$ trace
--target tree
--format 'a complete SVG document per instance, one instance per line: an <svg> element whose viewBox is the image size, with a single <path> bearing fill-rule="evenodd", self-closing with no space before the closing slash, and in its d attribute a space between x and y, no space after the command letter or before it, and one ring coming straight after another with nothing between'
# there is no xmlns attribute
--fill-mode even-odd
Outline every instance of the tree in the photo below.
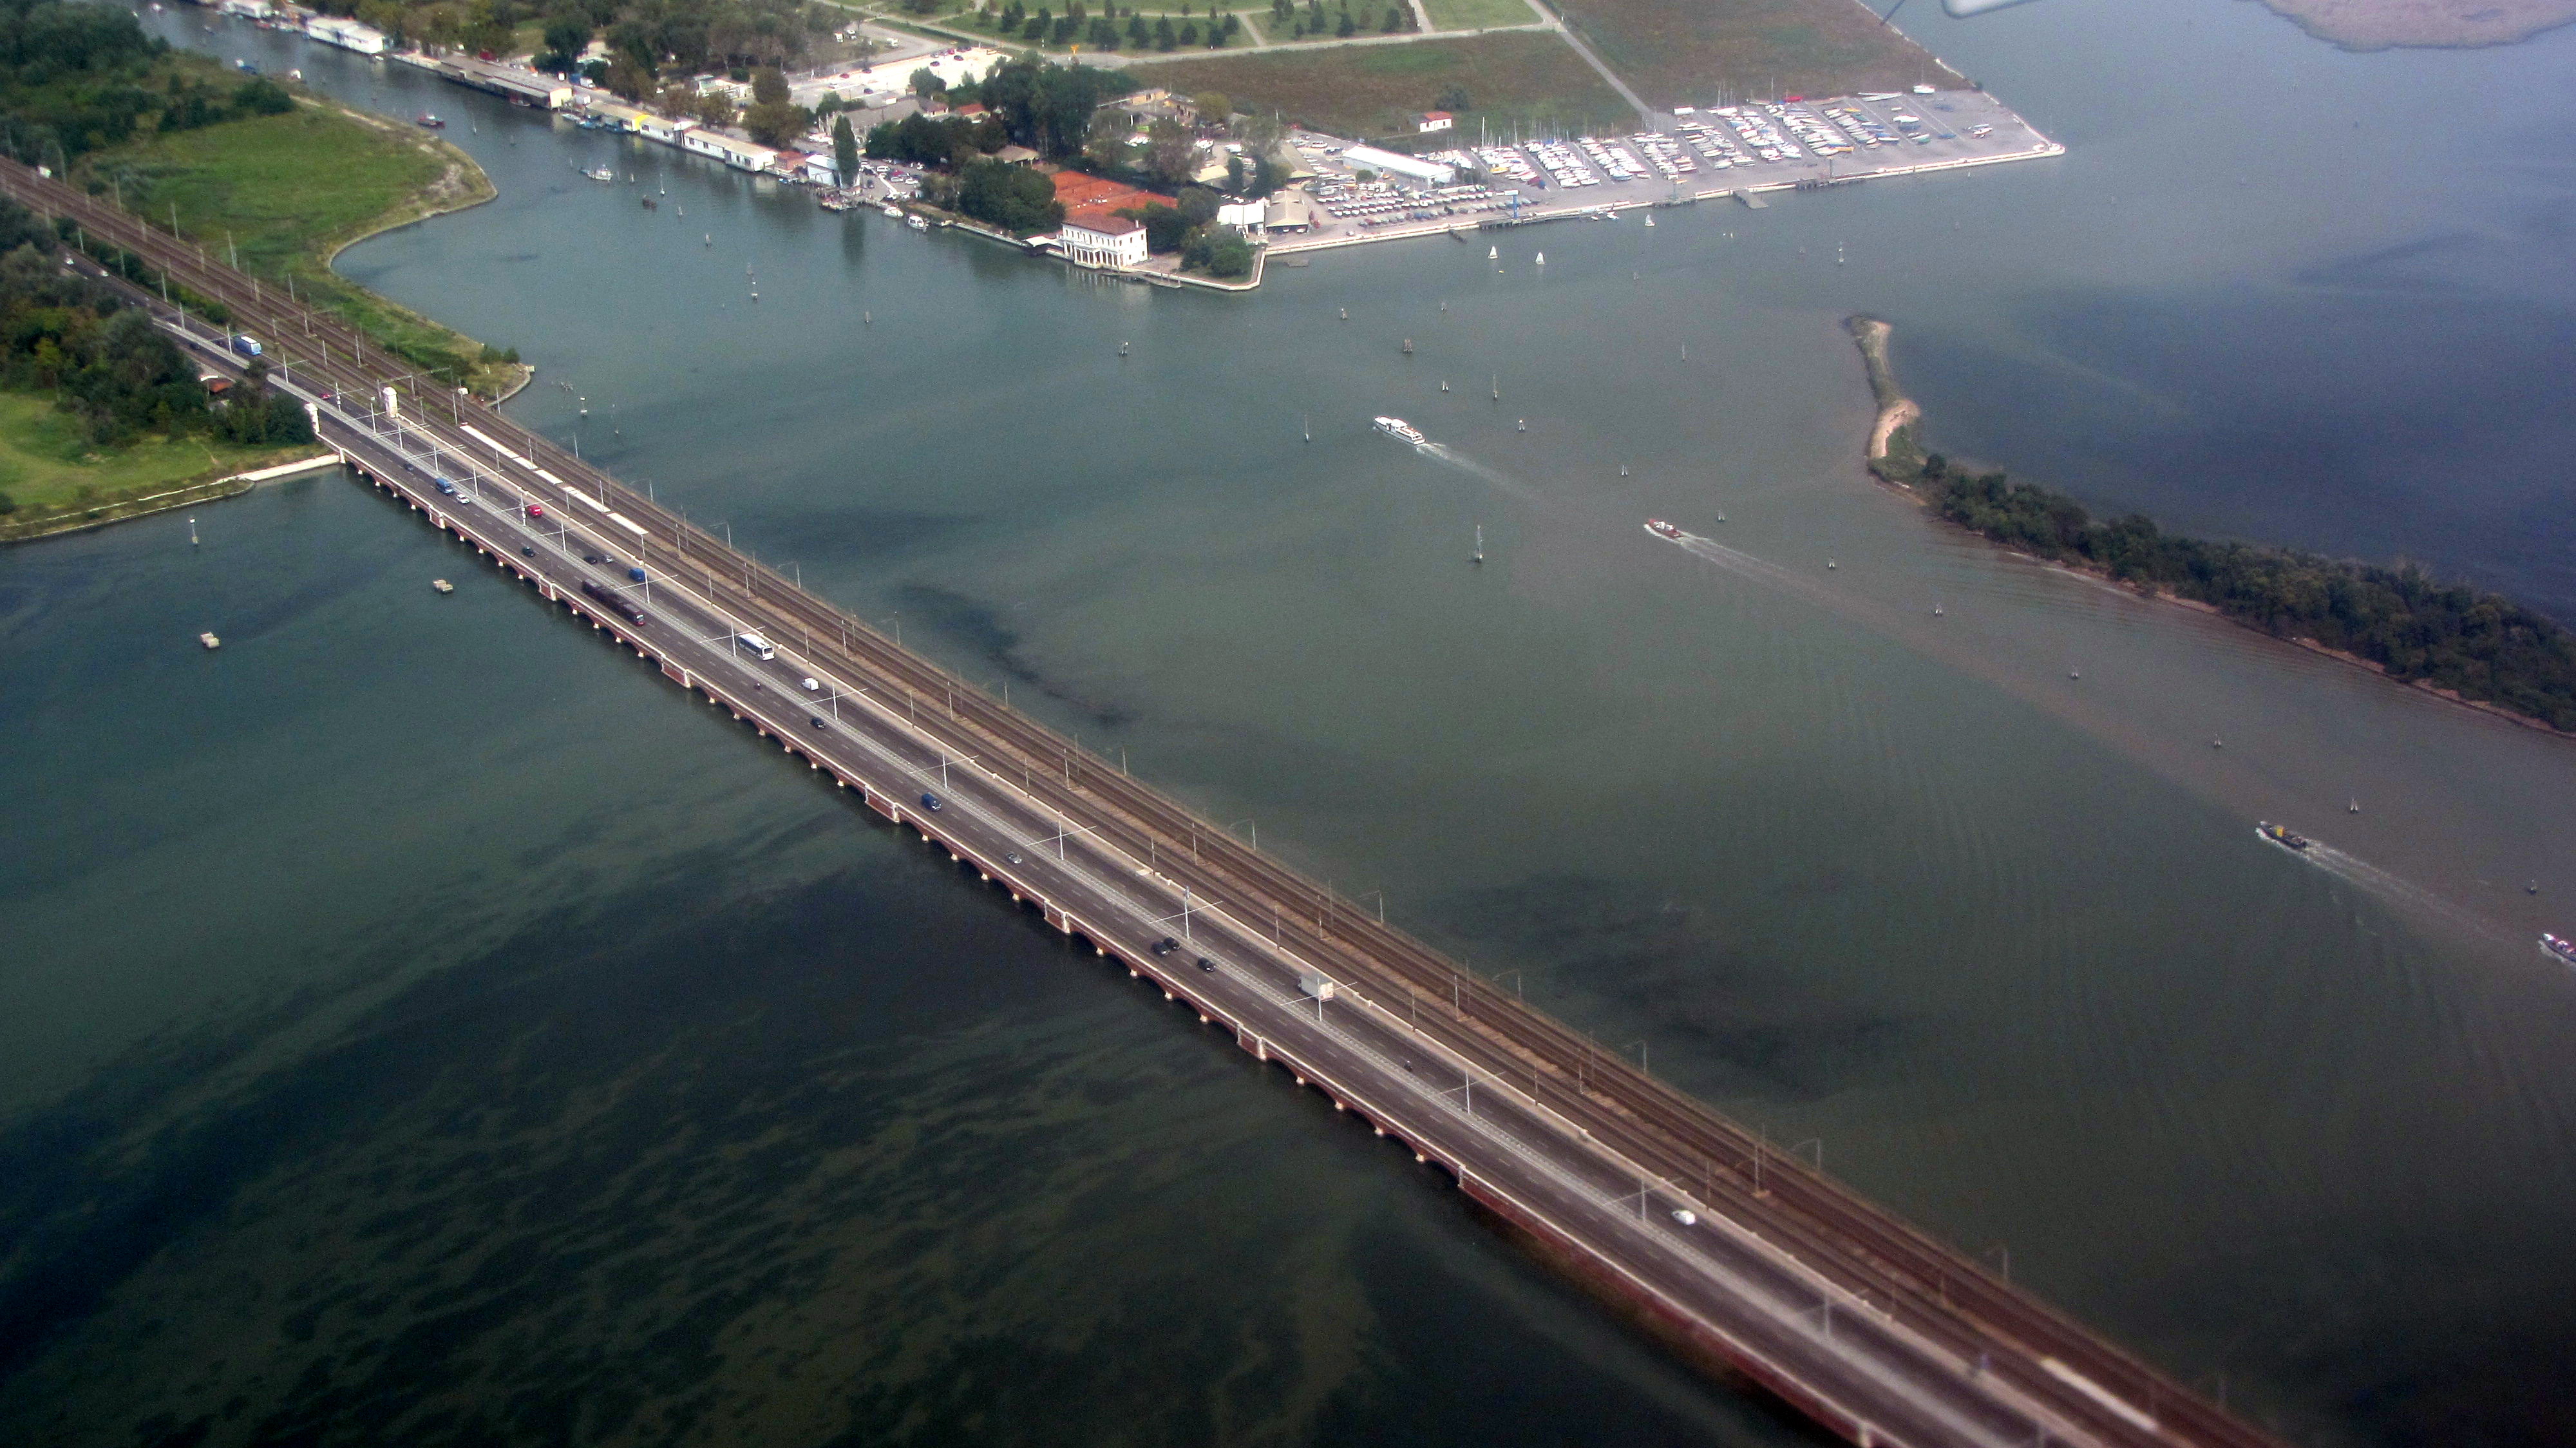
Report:
<svg viewBox="0 0 2576 1448"><path fill-rule="evenodd" d="M1168 16L1157 17L1153 30L1154 44L1159 51L1169 51L1174 49L1177 43L1175 30Z"/></svg>
<svg viewBox="0 0 2576 1448"><path fill-rule="evenodd" d="M1151 36L1141 16L1131 10L1129 14L1125 33L1127 42L1135 47L1150 44Z"/></svg>
<svg viewBox="0 0 2576 1448"><path fill-rule="evenodd" d="M1453 83L1443 89L1435 99L1434 109L1455 113L1462 113L1473 109L1472 97L1464 87Z"/></svg>
<svg viewBox="0 0 2576 1448"><path fill-rule="evenodd" d="M1339 14L1338 21L1335 28L1336 37L1347 38L1355 34L1357 27L1348 9L1343 9Z"/></svg>
<svg viewBox="0 0 2576 1448"><path fill-rule="evenodd" d="M639 102L655 88L655 78L652 71L638 62L631 54L620 52L611 57L605 77L606 89L630 103Z"/></svg>
<svg viewBox="0 0 2576 1448"><path fill-rule="evenodd" d="M576 12L563 12L549 18L543 29L543 48L534 60L535 69L558 74L572 74L592 37L593 29L587 17Z"/></svg>
<svg viewBox="0 0 2576 1448"><path fill-rule="evenodd" d="M846 115L835 115L832 133L836 173L840 184L846 187L853 184L858 173L858 152L852 128Z"/></svg>
<svg viewBox="0 0 2576 1448"><path fill-rule="evenodd" d="M696 98L696 111L698 118L709 127L723 128L731 126L738 118L737 106L728 95L721 91L709 91Z"/></svg>
<svg viewBox="0 0 2576 1448"><path fill-rule="evenodd" d="M754 70L752 77L753 99L758 105L782 105L791 103L790 86L783 73L775 66L765 66Z"/></svg>
<svg viewBox="0 0 2576 1448"><path fill-rule="evenodd" d="M1141 207L1123 209L1116 214L1140 221L1146 228L1149 251L1157 254L1172 252L1180 248L1191 226L1175 208L1159 203L1149 203Z"/></svg>
<svg viewBox="0 0 2576 1448"><path fill-rule="evenodd" d="M1195 170L1195 143L1189 131L1174 121L1164 118L1155 120L1149 127L1144 168L1150 177L1168 184L1177 184L1188 179Z"/></svg>
<svg viewBox="0 0 2576 1448"><path fill-rule="evenodd" d="M1200 93L1193 97L1191 103L1194 113L1203 124L1223 125L1232 114L1232 101L1223 92L1209 91Z"/></svg>
<svg viewBox="0 0 2576 1448"><path fill-rule="evenodd" d="M969 162L960 173L957 206L962 213L1022 235L1054 229L1064 221L1064 206L1056 200L1052 181L1036 171L989 159Z"/></svg>
<svg viewBox="0 0 2576 1448"><path fill-rule="evenodd" d="M1180 45L1194 45L1198 43L1199 35L1196 21L1185 19L1179 29L1177 40Z"/></svg>
<svg viewBox="0 0 2576 1448"><path fill-rule="evenodd" d="M757 103L743 112L741 119L743 127L755 141L768 146L783 146L804 132L810 121L808 113L794 104L782 101Z"/></svg>
<svg viewBox="0 0 2576 1448"><path fill-rule="evenodd" d="M922 100L929 100L945 92L946 84L929 67L922 67L912 72L909 78L909 88L912 94Z"/></svg>
<svg viewBox="0 0 2576 1448"><path fill-rule="evenodd" d="M1403 29L1405 24L1405 14L1399 7L1390 6L1385 13L1382 28L1384 33L1393 34Z"/></svg>

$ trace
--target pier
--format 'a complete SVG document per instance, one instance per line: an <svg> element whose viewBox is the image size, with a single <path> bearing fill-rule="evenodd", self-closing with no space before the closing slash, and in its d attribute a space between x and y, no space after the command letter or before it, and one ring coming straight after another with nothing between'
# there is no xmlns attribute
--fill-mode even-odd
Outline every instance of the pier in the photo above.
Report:
<svg viewBox="0 0 2576 1448"><path fill-rule="evenodd" d="M1561 1269L1615 1300L1682 1356L1770 1391L1846 1440L1863 1445L2272 1445L2275 1441L1970 1259L1281 863L496 412L412 370L353 332L106 202L0 161L0 192L130 253L233 315L222 328L137 286L126 288L200 363L233 370L228 333L246 330L266 343L272 385L308 404L319 437L366 483L638 667L654 669L694 706L712 709L936 852L966 880L996 890L1126 970L1149 1001L1182 1011L1438 1172Z"/></svg>

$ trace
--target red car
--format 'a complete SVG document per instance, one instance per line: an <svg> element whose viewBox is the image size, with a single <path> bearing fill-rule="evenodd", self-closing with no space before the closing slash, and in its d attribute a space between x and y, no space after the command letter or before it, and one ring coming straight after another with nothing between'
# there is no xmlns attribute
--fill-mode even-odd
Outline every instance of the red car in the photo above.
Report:
<svg viewBox="0 0 2576 1448"><path fill-rule="evenodd" d="M544 509L541 503L530 502L526 508L526 515L532 519L544 517Z"/></svg>

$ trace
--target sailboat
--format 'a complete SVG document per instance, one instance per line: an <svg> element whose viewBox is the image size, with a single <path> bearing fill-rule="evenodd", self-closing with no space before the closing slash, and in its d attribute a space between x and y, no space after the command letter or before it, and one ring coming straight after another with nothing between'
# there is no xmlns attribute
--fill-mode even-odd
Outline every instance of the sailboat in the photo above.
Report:
<svg viewBox="0 0 2576 1448"><path fill-rule="evenodd" d="M1520 419L1517 424L1516 431L1521 432L1526 432L1526 419Z"/></svg>
<svg viewBox="0 0 2576 1448"><path fill-rule="evenodd" d="M1450 384L1444 380L1440 384L1439 391L1445 394L1451 391Z"/></svg>
<svg viewBox="0 0 2576 1448"><path fill-rule="evenodd" d="M2357 814L2361 812L2358 804L2357 797L2353 797L2348 804L2348 812L2352 814Z"/></svg>
<svg viewBox="0 0 2576 1448"><path fill-rule="evenodd" d="M1414 351L1414 345L1412 339L1408 337L1404 340L1401 351L1406 355L1411 355Z"/></svg>
<svg viewBox="0 0 2576 1448"><path fill-rule="evenodd" d="M1535 265L1544 266L1544 254L1542 250L1535 255Z"/></svg>
<svg viewBox="0 0 2576 1448"><path fill-rule="evenodd" d="M1619 476L1624 479L1630 476L1629 466L1622 464L1619 470Z"/></svg>
<svg viewBox="0 0 2576 1448"><path fill-rule="evenodd" d="M1650 216L1644 217L1644 225L1650 228L1656 225L1655 220Z"/></svg>
<svg viewBox="0 0 2576 1448"><path fill-rule="evenodd" d="M1475 547L1471 559L1472 563L1480 565L1486 560L1482 543L1481 524L1475 527Z"/></svg>
<svg viewBox="0 0 2576 1448"><path fill-rule="evenodd" d="M1301 414L1301 426L1302 440L1311 444L1311 432L1310 417Z"/></svg>
<svg viewBox="0 0 2576 1448"><path fill-rule="evenodd" d="M1489 247L1489 260L1499 260L1499 251L1498 246Z"/></svg>
<svg viewBox="0 0 2576 1448"><path fill-rule="evenodd" d="M1491 384L1491 395L1493 400L1499 401L1499 395L1498 374L1493 374Z"/></svg>

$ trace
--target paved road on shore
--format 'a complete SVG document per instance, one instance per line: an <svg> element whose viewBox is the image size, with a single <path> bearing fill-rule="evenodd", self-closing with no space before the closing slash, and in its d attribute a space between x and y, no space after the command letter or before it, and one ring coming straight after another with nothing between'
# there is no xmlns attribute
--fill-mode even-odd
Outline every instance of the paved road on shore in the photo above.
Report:
<svg viewBox="0 0 2576 1448"><path fill-rule="evenodd" d="M305 311L116 209L0 163L0 187L146 256L267 340L280 386L312 402L322 436L399 496L749 723L1096 945L1454 1176L1461 1186L1576 1272L1619 1293L1701 1360L1723 1359L1853 1441L1916 1444L2267 1444L2271 1440L1818 1174L1767 1154L1755 1138L1191 815L477 403L416 385L332 319ZM223 333L135 293L210 365L230 366ZM651 621L637 627L582 593L582 583L627 594ZM776 660L747 659L737 641L747 625L781 646ZM1300 987L1308 974L1335 982L1330 1002ZM455 502L434 486L443 475L476 501ZM1185 942L1169 956L1150 948L1168 934Z"/></svg>

